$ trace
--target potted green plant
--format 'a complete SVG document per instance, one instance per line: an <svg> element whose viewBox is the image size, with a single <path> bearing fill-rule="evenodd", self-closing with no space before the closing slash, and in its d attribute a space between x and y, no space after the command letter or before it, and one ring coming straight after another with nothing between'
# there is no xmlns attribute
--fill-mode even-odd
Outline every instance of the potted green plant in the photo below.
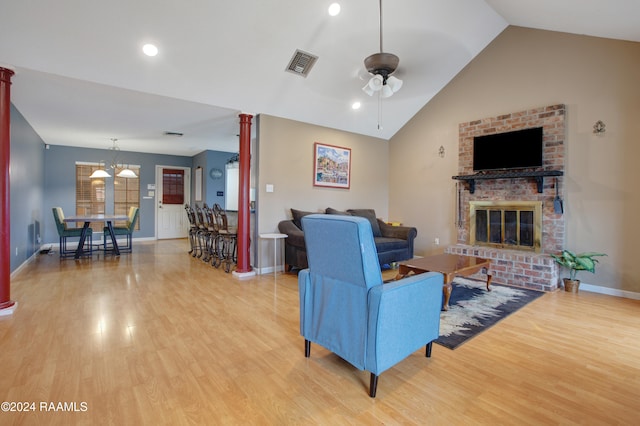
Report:
<svg viewBox="0 0 640 426"><path fill-rule="evenodd" d="M578 292L580 281L576 277L578 271L584 270L595 274L595 267L598 260L594 257L603 256L607 256L604 253L588 252L577 254L569 250L564 249L560 254L550 254L558 264L569 269L570 273L569 278L563 278L563 280L565 291L574 292Z"/></svg>

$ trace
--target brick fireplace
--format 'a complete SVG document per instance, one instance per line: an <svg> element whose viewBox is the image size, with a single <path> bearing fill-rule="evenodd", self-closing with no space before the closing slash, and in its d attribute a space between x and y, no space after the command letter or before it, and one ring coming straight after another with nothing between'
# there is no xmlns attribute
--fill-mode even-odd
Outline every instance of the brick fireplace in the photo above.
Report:
<svg viewBox="0 0 640 426"><path fill-rule="evenodd" d="M540 170L533 170L530 177L500 177L506 174L496 174L497 178L485 175L480 179L472 181L458 180L457 244L446 249L448 253L489 258L493 260L491 268L494 282L547 291L558 289L558 268L548 254L560 251L563 245L565 228L564 216L553 209L557 184L559 194L563 179L561 175L564 168L565 105L561 104L543 107L471 121L459 124L459 177L473 175L473 137L536 127L543 127L543 169L545 173L556 172L561 176L547 176L533 177ZM521 232L520 224L513 231L523 235L524 246L477 241L476 227L479 219L471 216L472 204L476 205L507 206L500 211L517 211L520 218L520 209L511 206L527 205L542 206L537 209L539 217L529 219L529 212L522 215L528 220L535 221L540 228L536 247L530 247L528 238L537 239L532 233L530 238ZM495 206L494 211L501 209Z"/></svg>

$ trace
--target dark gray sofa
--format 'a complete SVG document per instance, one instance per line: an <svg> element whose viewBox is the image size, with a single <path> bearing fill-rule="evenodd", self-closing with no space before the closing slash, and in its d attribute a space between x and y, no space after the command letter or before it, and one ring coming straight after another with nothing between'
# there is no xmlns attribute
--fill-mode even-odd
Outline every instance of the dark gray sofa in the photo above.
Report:
<svg viewBox="0 0 640 426"><path fill-rule="evenodd" d="M378 257L381 266L387 264L413 258L414 241L418 230L414 227L398 226L392 226L377 218L373 209L352 209L345 211L339 211L328 207L325 211L326 214L341 214L359 216L367 218L371 224ZM285 270L290 271L294 269L303 269L308 268L306 248L301 222L301 218L308 214L315 214L319 212L310 212L291 209L293 219L281 221L278 226L280 232L288 236L285 240Z"/></svg>

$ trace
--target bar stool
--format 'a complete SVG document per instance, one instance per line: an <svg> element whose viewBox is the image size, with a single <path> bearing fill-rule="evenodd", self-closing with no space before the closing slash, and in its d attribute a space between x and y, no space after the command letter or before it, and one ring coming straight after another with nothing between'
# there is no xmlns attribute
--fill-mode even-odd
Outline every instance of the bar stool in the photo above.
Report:
<svg viewBox="0 0 640 426"><path fill-rule="evenodd" d="M225 272L230 272L232 264L236 264L237 260L237 230L228 227L226 212L216 203L213 208L217 231L216 240L216 249L218 256L213 264L217 269L223 262L225 266Z"/></svg>

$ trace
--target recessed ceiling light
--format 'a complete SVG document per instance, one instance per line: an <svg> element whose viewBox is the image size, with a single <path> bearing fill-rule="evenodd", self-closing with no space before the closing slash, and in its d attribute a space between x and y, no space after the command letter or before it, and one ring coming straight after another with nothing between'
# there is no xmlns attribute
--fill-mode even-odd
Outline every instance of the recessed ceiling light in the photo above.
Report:
<svg viewBox="0 0 640 426"><path fill-rule="evenodd" d="M361 103L356 101L352 105L352 109L356 110L360 109L361 105Z"/></svg>
<svg viewBox="0 0 640 426"><path fill-rule="evenodd" d="M332 3L329 7L328 12L330 16L337 16L340 12L341 8L340 4L336 3Z"/></svg>
<svg viewBox="0 0 640 426"><path fill-rule="evenodd" d="M152 57L157 55L158 53L158 49L155 45L151 44L145 44L142 49L145 55Z"/></svg>

